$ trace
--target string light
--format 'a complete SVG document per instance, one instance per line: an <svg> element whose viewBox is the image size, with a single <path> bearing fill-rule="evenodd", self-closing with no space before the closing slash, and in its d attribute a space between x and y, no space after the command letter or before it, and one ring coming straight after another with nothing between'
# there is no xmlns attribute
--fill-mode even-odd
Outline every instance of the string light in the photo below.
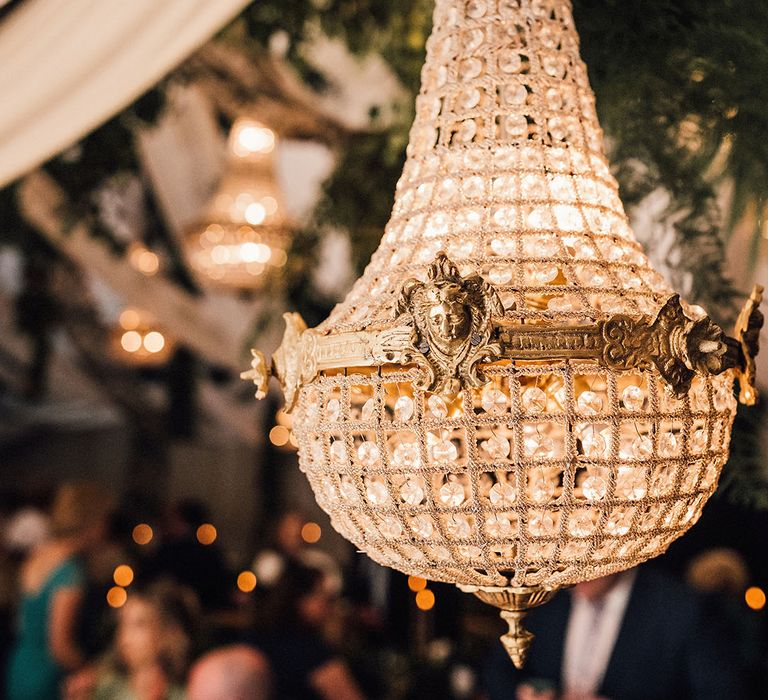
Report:
<svg viewBox="0 0 768 700"><path fill-rule="evenodd" d="M766 595L762 588L756 587L749 587L745 593L745 602L750 609L757 611L764 609L766 605Z"/></svg>
<svg viewBox="0 0 768 700"><path fill-rule="evenodd" d="M123 564L116 567L113 574L113 578L116 585L120 587L127 588L134 581L134 570L128 565Z"/></svg>
<svg viewBox="0 0 768 700"><path fill-rule="evenodd" d="M309 544L315 544L320 540L322 533L321 527L316 523L312 522L308 522L301 528L301 536L304 541Z"/></svg>
<svg viewBox="0 0 768 700"><path fill-rule="evenodd" d="M251 571L242 571L237 578L237 586L240 591L247 593L252 592L255 588L257 584L257 576Z"/></svg>
<svg viewBox="0 0 768 700"><path fill-rule="evenodd" d="M196 534L197 540L204 545L210 545L214 543L218 535L217 530L211 523L206 523L200 525L197 529Z"/></svg>
<svg viewBox="0 0 768 700"><path fill-rule="evenodd" d="M174 348L174 344L165 333L155 327L154 321L148 313L133 309L126 309L119 315L118 326L113 333L113 339L112 343L113 351L122 360L131 364L152 366L162 364L168 360Z"/></svg>
<svg viewBox="0 0 768 700"><path fill-rule="evenodd" d="M106 599L109 606L113 608L119 608L123 606L127 600L127 593L125 589L119 586L113 586L107 591Z"/></svg>
<svg viewBox="0 0 768 700"><path fill-rule="evenodd" d="M154 535L152 527L145 523L139 523L133 529L132 534L132 538L135 543L142 546L150 543Z"/></svg>
<svg viewBox="0 0 768 700"><path fill-rule="evenodd" d="M158 255L141 244L133 244L128 251L128 260L130 265L139 272L148 276L153 276L159 271L160 263Z"/></svg>

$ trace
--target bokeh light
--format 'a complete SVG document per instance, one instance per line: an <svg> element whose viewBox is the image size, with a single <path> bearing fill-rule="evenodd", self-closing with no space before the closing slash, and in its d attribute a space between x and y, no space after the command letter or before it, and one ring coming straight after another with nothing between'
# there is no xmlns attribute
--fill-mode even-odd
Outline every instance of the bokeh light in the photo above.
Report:
<svg viewBox="0 0 768 700"><path fill-rule="evenodd" d="M749 587L745 593L745 601L748 607L757 611L765 608L766 602L766 595L762 588L756 587Z"/></svg>
<svg viewBox="0 0 768 700"><path fill-rule="evenodd" d="M120 587L127 587L134 581L134 571L129 565L123 564L116 567L113 574L113 578L116 585Z"/></svg>
<svg viewBox="0 0 768 700"><path fill-rule="evenodd" d="M107 591L106 599L109 606L113 608L119 608L123 606L127 599L127 593L125 589L119 586L113 586Z"/></svg>
<svg viewBox="0 0 768 700"><path fill-rule="evenodd" d="M408 576L408 586L411 591L416 592L422 591L426 588L427 584L426 579L416 576Z"/></svg>
<svg viewBox="0 0 768 700"><path fill-rule="evenodd" d="M426 588L417 592L415 597L416 605L419 610L428 611L434 607L435 601L435 594L430 590Z"/></svg>
<svg viewBox="0 0 768 700"><path fill-rule="evenodd" d="M139 545L146 545L152 540L154 535L153 530L147 523L140 523L133 528L132 534L132 538L135 543Z"/></svg>
<svg viewBox="0 0 768 700"><path fill-rule="evenodd" d="M204 523L198 527L196 535L199 542L204 545L211 545L217 538L217 530L211 523Z"/></svg>
<svg viewBox="0 0 768 700"><path fill-rule="evenodd" d="M290 431L285 426L277 425L270 430L269 437L271 443L276 446L281 447L287 444L290 438Z"/></svg>
<svg viewBox="0 0 768 700"><path fill-rule="evenodd" d="M257 584L257 576L251 571L247 570L240 573L237 578L237 586L240 591L247 593L252 592L255 588Z"/></svg>
<svg viewBox="0 0 768 700"><path fill-rule="evenodd" d="M302 527L301 534L302 539L307 543L312 544L318 542L322 535L322 531L319 525L313 522L308 522Z"/></svg>

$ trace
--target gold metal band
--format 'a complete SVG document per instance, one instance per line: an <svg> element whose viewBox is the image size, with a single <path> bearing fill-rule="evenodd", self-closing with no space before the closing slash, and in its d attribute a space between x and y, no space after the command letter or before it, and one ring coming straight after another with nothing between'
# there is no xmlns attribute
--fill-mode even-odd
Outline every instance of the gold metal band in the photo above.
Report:
<svg viewBox="0 0 768 700"><path fill-rule="evenodd" d="M512 324L497 319L503 316L503 307L495 289L479 276L463 278L444 253L440 253L430 267L427 282L413 279L405 283L396 306L396 325L388 329L341 333L325 336L307 327L299 313L285 313L286 332L270 366L262 354L255 350L251 370L240 375L256 383L258 396L264 396L269 375L274 374L283 386L287 411L293 407L299 388L311 382L322 371L358 367L415 364L426 369L425 391L456 393L465 386L478 387L484 382L481 365L499 361L593 360L610 369L620 370L656 368L677 395L686 394L696 373L717 374L736 368L741 386L740 399L746 403L755 403L754 357L758 349L757 339L764 319L758 309L763 289L756 286L737 321L736 338L730 338L708 317L695 320L686 317L678 295L670 297L655 318L616 315L587 326Z"/></svg>

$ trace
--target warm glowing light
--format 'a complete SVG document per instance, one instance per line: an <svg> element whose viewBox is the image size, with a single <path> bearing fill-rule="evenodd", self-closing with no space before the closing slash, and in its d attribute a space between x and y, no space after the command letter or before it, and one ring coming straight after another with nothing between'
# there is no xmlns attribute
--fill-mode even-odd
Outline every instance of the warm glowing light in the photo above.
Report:
<svg viewBox="0 0 768 700"><path fill-rule="evenodd" d="M142 335L137 331L131 330L124 333L121 338L121 346L126 352L133 353L138 351L142 345Z"/></svg>
<svg viewBox="0 0 768 700"><path fill-rule="evenodd" d="M253 123L246 123L237 129L233 149L237 155L242 156L259 153L268 153L273 150L275 143L275 136L273 131L265 127L262 127Z"/></svg>
<svg viewBox="0 0 768 700"><path fill-rule="evenodd" d="M313 522L308 522L302 527L301 534L302 538L306 543L311 544L318 542L322 535L322 531L319 525Z"/></svg>
<svg viewBox="0 0 768 700"><path fill-rule="evenodd" d="M147 523L140 523L133 528L132 534L132 538L135 543L139 545L146 545L152 540L154 535L153 530Z"/></svg>
<svg viewBox="0 0 768 700"><path fill-rule="evenodd" d="M418 609L424 611L430 610L434 607L435 601L435 594L430 590L426 588L425 589L418 591L415 597L416 604Z"/></svg>
<svg viewBox="0 0 768 700"><path fill-rule="evenodd" d="M257 576L251 571L242 571L237 578L237 586L240 591L247 593L252 592L255 588L257 584Z"/></svg>
<svg viewBox="0 0 768 700"><path fill-rule="evenodd" d="M291 432L289 436L289 443L292 447L297 448L298 448L298 442L296 436L294 432Z"/></svg>
<svg viewBox="0 0 768 700"><path fill-rule="evenodd" d="M200 543L204 545L210 545L217 539L217 530L211 523L206 523L199 526L196 533L197 538Z"/></svg>
<svg viewBox="0 0 768 700"><path fill-rule="evenodd" d="M146 275L153 275L157 273L159 269L159 259L156 254L142 245L138 244L130 248L129 257L129 262L134 268Z"/></svg>
<svg viewBox="0 0 768 700"><path fill-rule="evenodd" d="M747 606L753 610L762 610L766 604L766 594L760 587L749 587L745 593L745 599Z"/></svg>
<svg viewBox="0 0 768 700"><path fill-rule="evenodd" d="M122 328L126 330L132 330L138 327L141 319L137 311L133 309L126 309L121 314L119 318L119 323Z"/></svg>
<svg viewBox="0 0 768 700"><path fill-rule="evenodd" d="M115 586L110 588L106 595L106 599L109 606L113 608L119 608L123 606L127 599L127 593L125 589L119 586Z"/></svg>
<svg viewBox="0 0 768 700"><path fill-rule="evenodd" d="M127 587L134 581L134 570L128 565L123 564L116 567L113 574L113 578L116 585L120 587Z"/></svg>
<svg viewBox="0 0 768 700"><path fill-rule="evenodd" d="M411 591L416 592L422 591L426 588L427 584L426 579L416 576L408 576L408 586Z"/></svg>
<svg viewBox="0 0 768 700"><path fill-rule="evenodd" d="M277 425L270 430L269 437L271 443L279 447L286 445L290 438L290 431L285 426Z"/></svg>
<svg viewBox="0 0 768 700"><path fill-rule="evenodd" d="M248 205L245 210L244 215L245 219L249 224L256 225L263 223L266 217L267 213L266 209L262 203L255 202Z"/></svg>
<svg viewBox="0 0 768 700"><path fill-rule="evenodd" d="M162 334L157 331L149 331L143 339L144 348L151 353L157 353L163 350L165 344L165 340Z"/></svg>

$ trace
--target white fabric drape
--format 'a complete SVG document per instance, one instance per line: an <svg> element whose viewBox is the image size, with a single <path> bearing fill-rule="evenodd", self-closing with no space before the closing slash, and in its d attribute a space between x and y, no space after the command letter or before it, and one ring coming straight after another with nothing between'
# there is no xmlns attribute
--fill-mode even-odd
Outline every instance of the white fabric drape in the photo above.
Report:
<svg viewBox="0 0 768 700"><path fill-rule="evenodd" d="M69 146L137 98L234 17L251 0L26 0L0 24L0 187L27 172Z"/></svg>

